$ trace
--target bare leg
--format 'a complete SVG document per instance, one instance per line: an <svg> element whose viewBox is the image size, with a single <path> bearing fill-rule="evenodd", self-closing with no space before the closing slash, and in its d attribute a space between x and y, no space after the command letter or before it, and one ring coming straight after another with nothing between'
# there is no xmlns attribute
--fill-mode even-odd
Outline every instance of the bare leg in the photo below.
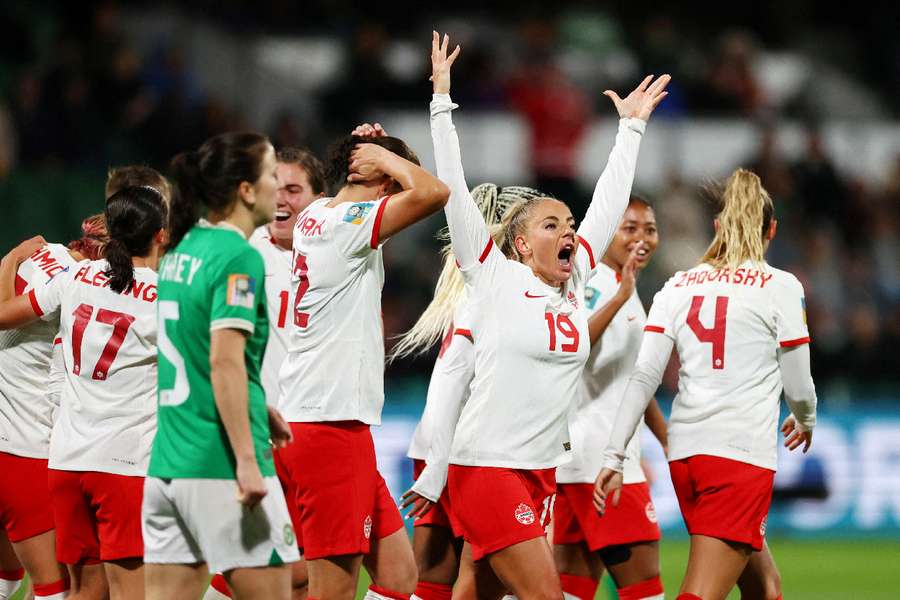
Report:
<svg viewBox="0 0 900 600"><path fill-rule="evenodd" d="M416 564L409 538L404 528L378 540L372 540L369 553L363 556L363 563L376 585L401 594L412 594L415 590L417 579L417 573ZM320 598L313 593L314 598Z"/></svg>
<svg viewBox="0 0 900 600"><path fill-rule="evenodd" d="M143 600L145 589L143 562L141 558L133 558L120 560L105 562L104 567L109 584L110 600Z"/></svg>
<svg viewBox="0 0 900 600"><path fill-rule="evenodd" d="M144 571L146 592L145 600L195 600L201 597L207 585L209 576L206 563L192 565L174 564L145 564Z"/></svg>
<svg viewBox="0 0 900 600"><path fill-rule="evenodd" d="M413 545L413 551L418 572L418 579L425 582L450 585L456 580L460 565L461 544L453 535L449 529L437 526L418 526L414 528Z"/></svg>
<svg viewBox="0 0 900 600"><path fill-rule="evenodd" d="M330 557L306 561L309 578L309 595L318 600L354 600L362 558L362 554L354 554Z"/></svg>
<svg viewBox="0 0 900 600"><path fill-rule="evenodd" d="M559 572L592 579L599 582L604 570L604 565L597 554L590 551L585 542L574 544L559 544L553 545L553 551L555 563Z"/></svg>
<svg viewBox="0 0 900 600"><path fill-rule="evenodd" d="M486 558L494 572L510 591L521 600L563 600L563 595L558 574L554 562L553 556L546 538L540 537L515 544L493 553Z"/></svg>
<svg viewBox="0 0 900 600"><path fill-rule="evenodd" d="M80 565L66 565L69 571L70 587L70 592L66 600L107 600L109 596L109 590L103 564Z"/></svg>
<svg viewBox="0 0 900 600"><path fill-rule="evenodd" d="M33 582L39 585L54 583L66 577L66 570L64 566L57 562L55 554L55 531L52 530L12 544L16 554Z"/></svg>
<svg viewBox="0 0 900 600"><path fill-rule="evenodd" d="M636 584L659 576L659 542L643 542L634 544L608 547L601 550L599 554L610 573L617 587L621 588Z"/></svg>
<svg viewBox="0 0 900 600"><path fill-rule="evenodd" d="M774 600L781 595L781 577L768 545L764 542L763 550L757 552L753 552L744 570L738 579L738 586L740 590L742 600Z"/></svg>
<svg viewBox="0 0 900 600"><path fill-rule="evenodd" d="M706 600L724 600L737 582L738 578L746 566L752 552L750 546L701 535L692 535L687 571L679 593L692 593Z"/></svg>
<svg viewBox="0 0 900 600"><path fill-rule="evenodd" d="M234 600L254 600L260 598L264 598L268 600L290 600L291 592L291 573L289 565L282 565L275 567L238 568L228 571L223 574L233 594Z"/></svg>
<svg viewBox="0 0 900 600"><path fill-rule="evenodd" d="M302 559L291 564L291 583L292 593L291 600L305 600L308 593L308 574L306 561Z"/></svg>

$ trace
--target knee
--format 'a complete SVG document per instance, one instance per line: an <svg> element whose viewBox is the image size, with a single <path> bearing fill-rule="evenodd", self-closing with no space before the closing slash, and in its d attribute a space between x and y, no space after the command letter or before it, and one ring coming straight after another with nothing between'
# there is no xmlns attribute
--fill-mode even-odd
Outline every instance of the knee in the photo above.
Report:
<svg viewBox="0 0 900 600"><path fill-rule="evenodd" d="M375 584L379 587L406 595L414 594L418 578L418 569L414 561L409 561L399 561L392 565L390 569L381 569L373 579Z"/></svg>
<svg viewBox="0 0 900 600"><path fill-rule="evenodd" d="M782 589L781 588L781 580L780 573L776 570L766 576L764 583L764 598L767 600L776 600L781 598Z"/></svg>

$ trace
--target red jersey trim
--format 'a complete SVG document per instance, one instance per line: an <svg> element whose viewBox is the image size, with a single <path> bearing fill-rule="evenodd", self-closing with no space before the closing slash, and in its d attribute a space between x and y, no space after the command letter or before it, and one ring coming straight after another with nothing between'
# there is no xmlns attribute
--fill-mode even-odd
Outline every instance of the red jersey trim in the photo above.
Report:
<svg viewBox="0 0 900 600"><path fill-rule="evenodd" d="M595 269L596 265L594 255L592 248L585 238L579 236L578 240L580 244L584 246L584 247L588 253L589 262L591 269Z"/></svg>
<svg viewBox="0 0 900 600"><path fill-rule="evenodd" d="M393 197L389 195L383 199L377 210L374 221L370 245L372 249L377 249L379 244L380 234L380 229L384 211L388 202Z"/></svg>
<svg viewBox="0 0 900 600"><path fill-rule="evenodd" d="M471 330L462 328L458 328L454 330L453 334L462 336L468 339L469 341L474 343L474 341Z"/></svg>
<svg viewBox="0 0 900 600"><path fill-rule="evenodd" d="M651 325L647 325L644 327L644 331L647 332L659 333L664 334L665 332L665 328L663 327Z"/></svg>
<svg viewBox="0 0 900 600"><path fill-rule="evenodd" d="M488 242L485 248L479 258L479 263L484 263L490 252L494 244L492 237Z"/></svg>
<svg viewBox="0 0 900 600"><path fill-rule="evenodd" d="M15 295L18 296L23 295L26 288L28 284L26 280L20 276L21 275L16 274L15 279Z"/></svg>
<svg viewBox="0 0 900 600"><path fill-rule="evenodd" d="M62 338L60 337L56 337L54 340L54 345L58 345L62 343Z"/></svg>
<svg viewBox="0 0 900 600"><path fill-rule="evenodd" d="M33 309L35 314L39 317L44 316L44 313L38 303L36 297L35 291L31 290L28 294L28 298Z"/></svg>
<svg viewBox="0 0 900 600"><path fill-rule="evenodd" d="M806 337L783 341L780 342L780 347L785 348L794 347L805 344L810 343L811 339L808 335Z"/></svg>

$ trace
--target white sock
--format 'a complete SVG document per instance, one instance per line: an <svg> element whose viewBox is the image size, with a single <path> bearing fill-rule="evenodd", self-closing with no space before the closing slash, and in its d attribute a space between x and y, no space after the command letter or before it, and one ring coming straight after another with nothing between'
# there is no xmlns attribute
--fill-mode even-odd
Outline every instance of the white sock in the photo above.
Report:
<svg viewBox="0 0 900 600"><path fill-rule="evenodd" d="M502 600L518 600L517 596L509 594L503 596Z"/></svg>
<svg viewBox="0 0 900 600"><path fill-rule="evenodd" d="M656 595L655 595L643 598L642 600L665 600L665 595L663 594L658 594Z"/></svg>
<svg viewBox="0 0 900 600"><path fill-rule="evenodd" d="M69 590L64 591L45 596L35 595L35 600L63 600L69 596Z"/></svg>
<svg viewBox="0 0 900 600"><path fill-rule="evenodd" d="M9 600L21 586L25 578L16 580L0 579L0 600Z"/></svg>
<svg viewBox="0 0 900 600"><path fill-rule="evenodd" d="M211 586L207 588L202 600L228 600L229 597L221 593Z"/></svg>
<svg viewBox="0 0 900 600"><path fill-rule="evenodd" d="M579 600L579 597L569 593L563 590L563 594L564 600Z"/></svg>

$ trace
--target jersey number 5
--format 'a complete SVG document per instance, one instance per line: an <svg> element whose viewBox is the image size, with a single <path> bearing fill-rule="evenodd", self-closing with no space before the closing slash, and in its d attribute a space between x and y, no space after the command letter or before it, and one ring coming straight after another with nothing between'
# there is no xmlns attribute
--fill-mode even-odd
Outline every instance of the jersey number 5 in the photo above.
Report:
<svg viewBox="0 0 900 600"><path fill-rule="evenodd" d="M93 380L105 380L130 327L136 318L127 314L99 308L96 313L95 321L113 326L112 334L105 346L91 375ZM87 304L81 304L73 311L74 321L72 332L73 372L76 376L81 374L81 349L85 331L94 313L94 307Z"/></svg>
<svg viewBox="0 0 900 600"><path fill-rule="evenodd" d="M556 334L557 330L569 341L561 344L560 349L562 352L571 353L577 352L579 346L580 336L577 328L572 322L567 315L563 314L554 315L552 312L545 312L545 319L548 326L550 339L549 348L550 351L555 351L557 344L557 338Z"/></svg>
<svg viewBox="0 0 900 600"><path fill-rule="evenodd" d="M190 392L188 377L184 359L176 347L168 336L166 326L168 321L178 321L180 317L179 304L174 301L158 301L159 323L157 336L158 348L163 357L173 366L175 372L173 388L167 389L159 388L159 402L161 406L176 406L182 404L188 399Z"/></svg>
<svg viewBox="0 0 900 600"><path fill-rule="evenodd" d="M724 369L725 338L727 317L728 297L720 296L716 297L714 325L711 329L700 323L699 314L704 301L704 296L694 296L687 317L687 324L700 342L712 344L712 368L716 370Z"/></svg>

